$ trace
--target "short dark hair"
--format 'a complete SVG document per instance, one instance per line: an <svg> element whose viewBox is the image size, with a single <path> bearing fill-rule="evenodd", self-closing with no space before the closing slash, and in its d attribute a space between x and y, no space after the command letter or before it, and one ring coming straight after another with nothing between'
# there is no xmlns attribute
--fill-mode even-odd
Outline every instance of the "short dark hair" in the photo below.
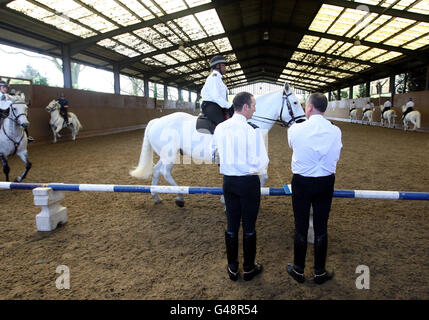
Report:
<svg viewBox="0 0 429 320"><path fill-rule="evenodd" d="M233 106L235 111L241 112L244 104L248 104L250 106L252 102L251 98L254 96L251 93L247 92L240 92L234 97L233 102Z"/></svg>
<svg viewBox="0 0 429 320"><path fill-rule="evenodd" d="M308 102L314 106L317 110L321 112L325 112L327 108L328 102L326 97L324 94L317 92L310 95Z"/></svg>

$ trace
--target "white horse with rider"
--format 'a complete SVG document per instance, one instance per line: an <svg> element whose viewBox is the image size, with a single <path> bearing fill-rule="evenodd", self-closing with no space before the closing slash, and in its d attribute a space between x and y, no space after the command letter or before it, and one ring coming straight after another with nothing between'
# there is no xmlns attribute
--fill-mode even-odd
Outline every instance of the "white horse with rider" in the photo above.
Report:
<svg viewBox="0 0 429 320"><path fill-rule="evenodd" d="M384 126L385 122L387 124L389 128L390 128L392 124L393 129L395 127L395 123L396 113L391 107L392 106L390 101L388 100L387 100L384 105L379 105L381 113L380 120L381 126Z"/></svg>
<svg viewBox="0 0 429 320"><path fill-rule="evenodd" d="M8 157L15 154L19 156L25 164L25 169L23 173L15 179L15 182L21 182L26 176L32 165L28 159L27 146L27 135L25 130L29 125L28 116L27 118L28 107L25 102L25 96L22 92L22 95L12 96L5 94L6 100L0 100L0 109L9 113L3 121L0 132L0 156L6 181L9 181L9 176L10 168L8 164Z"/></svg>
<svg viewBox="0 0 429 320"><path fill-rule="evenodd" d="M375 110L374 104L371 102L370 104L368 101L368 103L365 107L362 112L362 117L361 122L363 125L365 118L368 125L372 125L373 121L373 113Z"/></svg>
<svg viewBox="0 0 429 320"><path fill-rule="evenodd" d="M61 135L59 133L62 129L67 128L72 131L72 139L75 140L79 130L83 128L77 116L73 112L68 112L68 120L69 118L68 124L66 124L63 117L61 116L60 111L61 106L57 100L52 100L45 109L49 112L51 117L49 122L54 138L54 143L58 142L57 141L57 137L61 139Z"/></svg>
<svg viewBox="0 0 429 320"><path fill-rule="evenodd" d="M177 112L163 117L151 120L145 130L140 158L137 167L130 171L131 176L142 179L147 179L152 176L152 186L157 186L161 174L170 185L177 186L171 174L171 170L180 157L177 157L179 152L184 156L182 161L189 163L193 160L195 164L213 163L212 148L212 135L208 133L201 133L196 129L197 117L184 112ZM275 123L288 127L295 122L306 120L304 111L298 99L292 91L288 83L286 83L283 90L267 94L256 98L256 110L250 122L257 126L266 135ZM180 208L184 206L183 194L177 194L176 203ZM153 150L160 156L159 161L153 166ZM156 203L161 202L161 197L154 191L152 195ZM261 187L267 178L266 169L261 176Z"/></svg>
<svg viewBox="0 0 429 320"><path fill-rule="evenodd" d="M402 115L403 120L404 130L408 130L408 123L414 124L414 128L412 130L416 131L416 129L421 127L421 115L419 111L415 110L413 110L414 104L410 97L410 100L407 104L402 106L402 110L403 116Z"/></svg>
<svg viewBox="0 0 429 320"><path fill-rule="evenodd" d="M353 103L350 107L349 110L350 122L353 123L353 122L357 123L357 112L358 110L355 105L355 104L354 100Z"/></svg>

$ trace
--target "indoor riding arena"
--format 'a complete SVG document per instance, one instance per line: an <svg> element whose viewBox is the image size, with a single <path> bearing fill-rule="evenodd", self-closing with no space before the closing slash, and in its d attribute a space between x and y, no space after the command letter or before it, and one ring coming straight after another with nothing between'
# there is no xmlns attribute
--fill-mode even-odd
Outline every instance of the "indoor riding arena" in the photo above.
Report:
<svg viewBox="0 0 429 320"><path fill-rule="evenodd" d="M335 177L335 190L395 191L429 193L429 5L427 1L357 1L333 0L169 1L173 8L163 1L152 0L141 10L122 1L105 1L103 14L101 0L87 6L76 0L73 8L61 7L60 1L5 1L0 8L0 42L56 57L63 60L64 88L14 82L13 77L1 77L10 80L9 87L25 93L25 102L28 106L29 133L37 140L27 146L32 167L23 183L151 185L151 179L142 180L132 177L129 172L138 165L146 128L150 120L177 112L199 115L200 91L210 71L206 65L214 54L224 55L228 63L224 81L232 95L267 82L282 88L287 81L296 95L300 94L302 106L312 92L325 92L330 104L325 116L341 129L343 146ZM308 243L304 284L299 284L288 275L286 267L294 258L294 219L290 195L263 195L257 221L257 261L263 264L265 270L251 281L231 281L226 271L225 227L226 217L219 194L185 194L183 208L175 205L176 194L161 194L162 202L156 204L150 193L62 191L61 205L67 208L67 221L50 231L38 231L35 218L41 211L31 190L0 189L0 300L41 299L66 300L122 299L147 300L429 300L429 201L334 197L329 217L327 267L336 273L332 280L320 286L313 282L314 245ZM264 187L278 188L291 183L291 151L287 139L287 128L275 124L268 134L268 177ZM179 154L179 163L174 165L172 175L179 186L221 187L223 179L216 164L185 163ZM112 71L115 92L103 93L73 88L70 62L85 64ZM83 126L75 139L66 128L54 144L46 107L63 92ZM120 75L144 80L144 94L138 97L121 93ZM419 128L404 130L402 107L411 99L421 117ZM397 119L392 127L380 126L384 102L391 100ZM12 182L26 167L19 157L11 155L8 160ZM149 94L149 83L164 83L164 91L155 97ZM373 123L361 122L364 108L372 102ZM356 101L359 122L351 122L349 115L351 102ZM54 25L54 20L69 15L70 28ZM178 100L168 98L167 85L179 88ZM361 287L362 268L368 271L367 287ZM61 287L61 278L67 269L69 287ZM182 97L187 91L197 93L198 101ZM90 24L78 10L86 10L94 19ZM200 31L191 30L184 19L193 20ZM102 19L112 27L106 31L96 24ZM158 185L170 185L163 177ZM240 239L239 260L243 258ZM154 164L160 158L154 153Z"/></svg>

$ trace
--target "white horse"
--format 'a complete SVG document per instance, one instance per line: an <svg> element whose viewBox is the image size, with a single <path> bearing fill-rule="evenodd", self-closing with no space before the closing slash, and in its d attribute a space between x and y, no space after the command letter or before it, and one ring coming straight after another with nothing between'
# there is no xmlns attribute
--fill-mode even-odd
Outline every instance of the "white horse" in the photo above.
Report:
<svg viewBox="0 0 429 320"><path fill-rule="evenodd" d="M358 110L356 108L352 109L354 108L350 109L349 114L351 123L356 122L357 122L357 112Z"/></svg>
<svg viewBox="0 0 429 320"><path fill-rule="evenodd" d="M60 113L60 105L57 100L52 100L46 108L45 107L46 111L50 113L51 117L49 122L54 138L54 144L57 140L57 137L61 139L61 135L59 133L61 130L67 127L72 131L72 139L75 140L78 133L82 126L76 115L72 112L68 112L68 119L69 117L68 127L65 123L64 119Z"/></svg>
<svg viewBox="0 0 429 320"><path fill-rule="evenodd" d="M19 96L11 96L7 95L7 100L0 101L2 110L9 109L9 114L4 120L0 132L0 155L5 176L7 181L9 181L9 176L10 168L7 160L10 155L16 154L24 161L26 166L24 171L20 176L15 179L15 182L21 182L26 176L32 165L28 159L27 148L27 136L24 129L26 129L29 125L27 114L28 107L25 102L25 96L23 93Z"/></svg>
<svg viewBox="0 0 429 320"><path fill-rule="evenodd" d="M404 126L404 128L405 132L408 128L408 122L411 122L414 126L414 128L412 130L416 131L416 129L421 127L421 115L419 111L415 110L411 111L412 112L407 113L403 120ZM404 105L402 106L402 110L403 114L405 112L407 108L406 105Z"/></svg>
<svg viewBox="0 0 429 320"><path fill-rule="evenodd" d="M381 120L380 121L382 127L386 123L390 129L391 125L392 124L393 129L395 126L395 124L396 112L392 109L386 110L383 114L384 106L382 105L380 105L381 116Z"/></svg>
<svg viewBox="0 0 429 320"><path fill-rule="evenodd" d="M145 130L141 153L138 165L134 170L130 171L131 176L142 179L148 179L153 173L152 186L157 185L161 174L170 185L178 186L171 174L172 167L177 161L179 152L188 158L183 157L183 163L191 163L191 158L196 164L207 163L213 163L212 154L212 135L196 131L196 123L197 117L184 112L177 112L163 117L151 120ZM288 83L285 83L285 89L256 98L256 110L250 122L257 125L265 134L271 129L274 123L281 123L285 126L289 126L295 122L305 121L305 114L296 96L292 93ZM175 201L178 206L183 207L184 201L183 194L178 194ZM160 160L153 167L153 150L160 156ZM161 197L154 191L152 195L156 203L161 202ZM261 175L261 186L264 185L267 176L266 171Z"/></svg>
<svg viewBox="0 0 429 320"><path fill-rule="evenodd" d="M364 119L368 120L367 121L367 124L371 125L373 122L373 109L366 109L362 111L364 112L363 113L361 121L362 125L364 123Z"/></svg>

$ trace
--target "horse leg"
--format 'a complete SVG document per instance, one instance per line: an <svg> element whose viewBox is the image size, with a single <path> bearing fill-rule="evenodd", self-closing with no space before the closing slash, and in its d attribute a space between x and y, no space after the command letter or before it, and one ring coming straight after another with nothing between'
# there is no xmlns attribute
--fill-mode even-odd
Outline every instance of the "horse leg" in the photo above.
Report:
<svg viewBox="0 0 429 320"><path fill-rule="evenodd" d="M75 140L76 138L76 133L75 128L73 124L70 124L72 133L72 140Z"/></svg>
<svg viewBox="0 0 429 320"><path fill-rule="evenodd" d="M154 167L153 170L152 186L156 186L158 183L161 171L162 163L160 159ZM158 204L162 202L162 198L158 195L158 193L151 192L151 194L155 201L155 204Z"/></svg>
<svg viewBox="0 0 429 320"><path fill-rule="evenodd" d="M3 171L5 175L6 179L5 181L9 181L9 177L10 167L8 165L7 158L3 155L2 154L1 158L3 169Z"/></svg>
<svg viewBox="0 0 429 320"><path fill-rule="evenodd" d="M32 163L28 160L27 152L25 151L26 152L18 153L18 155L26 165L24 172L20 176L15 179L15 182L20 182L24 180L27 174L31 168L32 167Z"/></svg>
<svg viewBox="0 0 429 320"><path fill-rule="evenodd" d="M172 163L164 166L164 169L162 173L164 177L167 182L174 186L178 186L178 185L173 178L171 174L171 171L173 167L173 165ZM184 198L183 194L178 193L175 202L177 206L182 207L184 206Z"/></svg>

